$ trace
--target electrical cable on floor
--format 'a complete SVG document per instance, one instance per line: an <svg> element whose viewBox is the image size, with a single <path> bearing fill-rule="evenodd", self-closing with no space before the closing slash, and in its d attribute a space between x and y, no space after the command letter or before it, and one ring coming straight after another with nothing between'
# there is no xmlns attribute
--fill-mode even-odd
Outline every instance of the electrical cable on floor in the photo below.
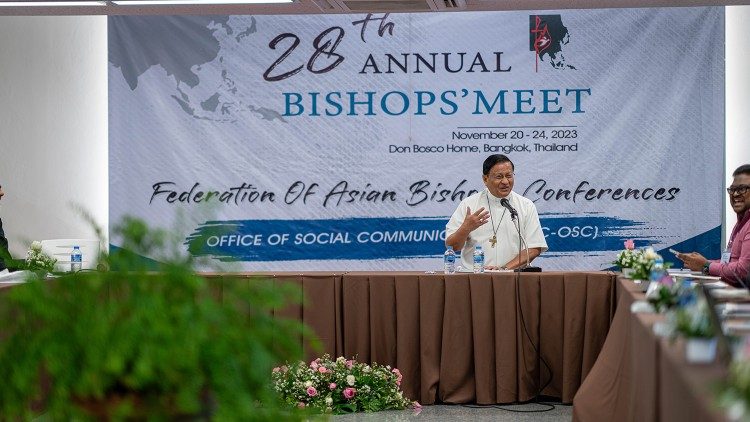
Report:
<svg viewBox="0 0 750 422"><path fill-rule="evenodd" d="M532 400L537 400L543 391L551 382L553 378L552 370L549 364L545 360L536 345L532 340L525 323L525 319L522 305L521 307L520 292L520 281L521 271L515 273L516 287L516 299L517 305L520 315L521 322L525 335L542 364L546 367L549 374L548 380L540 387ZM528 374L528 369L526 366L526 359L524 358L524 368ZM539 298L539 299L541 303L541 298Z"/></svg>
<svg viewBox="0 0 750 422"><path fill-rule="evenodd" d="M555 409L555 405L551 403L533 402L526 402L528 403L523 403L503 405L482 405L462 404L461 407L474 408L483 408L503 410L505 411L517 413L538 413L547 412ZM523 409L512 409L507 406L521 406L527 404L536 404L546 406L546 408L529 410Z"/></svg>

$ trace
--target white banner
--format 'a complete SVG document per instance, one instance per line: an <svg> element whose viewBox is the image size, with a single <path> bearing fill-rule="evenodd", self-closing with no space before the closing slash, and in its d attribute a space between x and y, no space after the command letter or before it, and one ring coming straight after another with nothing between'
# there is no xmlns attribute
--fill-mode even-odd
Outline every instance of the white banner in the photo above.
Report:
<svg viewBox="0 0 750 422"><path fill-rule="evenodd" d="M293 16L113 16L109 18L110 218L113 225L125 215L136 215L156 226L181 230L189 253L209 256L243 270L305 270L438 269L444 248L445 224L461 199L483 188L481 164L490 153L507 154L515 164L515 191L535 201L550 250L534 262L546 269L602 269L608 267L625 239L634 237L637 246L699 250L712 257L719 254L724 144L724 8L566 10L566 11Z"/></svg>

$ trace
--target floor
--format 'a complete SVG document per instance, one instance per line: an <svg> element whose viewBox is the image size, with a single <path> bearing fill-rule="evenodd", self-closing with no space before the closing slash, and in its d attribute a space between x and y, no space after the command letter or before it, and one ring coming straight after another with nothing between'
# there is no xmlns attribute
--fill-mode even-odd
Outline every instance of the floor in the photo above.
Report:
<svg viewBox="0 0 750 422"><path fill-rule="evenodd" d="M394 422L405 421L445 421L468 422L491 421L517 421L521 422L528 421L572 421L572 406L555 403L548 405L530 403L521 405L499 405L495 407L474 407L459 405L444 405L424 406L418 415L414 410L394 411L387 411L375 413L360 413L345 415L336 415L330 419L334 422L371 422L390 421Z"/></svg>

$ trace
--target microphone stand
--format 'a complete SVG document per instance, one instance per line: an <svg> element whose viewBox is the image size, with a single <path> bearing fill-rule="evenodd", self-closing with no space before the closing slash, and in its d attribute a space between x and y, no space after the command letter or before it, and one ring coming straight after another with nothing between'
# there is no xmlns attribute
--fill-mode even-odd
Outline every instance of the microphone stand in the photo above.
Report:
<svg viewBox="0 0 750 422"><path fill-rule="evenodd" d="M521 233L520 224L520 220L518 217L517 213L511 214L511 216L514 222L515 220L515 224L519 238L519 251L518 255L520 259L523 249L522 245L526 245L526 261L525 265L519 267L513 271L520 272L541 272L541 267L534 267L530 266L530 258L529 254L528 245L523 237Z"/></svg>
<svg viewBox="0 0 750 422"><path fill-rule="evenodd" d="M511 214L511 218L515 223L515 225L519 239L518 256L520 260L522 251L522 243L524 242L523 238L521 234L520 224L520 220L516 214ZM528 249L526 252L526 264L518 267L515 271L521 271L529 266L529 260Z"/></svg>

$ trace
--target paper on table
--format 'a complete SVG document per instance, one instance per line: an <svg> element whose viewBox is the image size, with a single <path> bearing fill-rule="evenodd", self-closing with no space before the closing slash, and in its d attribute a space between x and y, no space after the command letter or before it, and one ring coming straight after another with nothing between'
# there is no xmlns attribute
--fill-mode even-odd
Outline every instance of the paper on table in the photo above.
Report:
<svg viewBox="0 0 750 422"><path fill-rule="evenodd" d="M721 303L716 305L717 312L724 314L729 314L737 312L750 312L750 303Z"/></svg>
<svg viewBox="0 0 750 422"><path fill-rule="evenodd" d="M741 298L750 297L750 292L745 289L736 289L722 289L712 290L712 295L717 299L726 299Z"/></svg>
<svg viewBox="0 0 750 422"><path fill-rule="evenodd" d="M717 276L709 276L700 274L686 273L672 273L674 274L669 274L674 278L689 278L697 280L712 280L716 281L721 280L721 277Z"/></svg>
<svg viewBox="0 0 750 422"><path fill-rule="evenodd" d="M26 280L32 273L28 271L17 271L11 273L4 269L0 274L0 283L22 283L26 281Z"/></svg>
<svg viewBox="0 0 750 422"><path fill-rule="evenodd" d="M731 331L745 331L750 330L750 320L732 320L730 321L726 321L722 323L724 332Z"/></svg>
<svg viewBox="0 0 750 422"><path fill-rule="evenodd" d="M704 283L701 283L709 289L723 289L731 287L726 283L722 281L716 281L714 282L708 281Z"/></svg>
<svg viewBox="0 0 750 422"><path fill-rule="evenodd" d="M689 274L700 275L703 273L699 272L694 272L689 269L680 269L671 268L667 269L668 274L672 275L679 274Z"/></svg>

